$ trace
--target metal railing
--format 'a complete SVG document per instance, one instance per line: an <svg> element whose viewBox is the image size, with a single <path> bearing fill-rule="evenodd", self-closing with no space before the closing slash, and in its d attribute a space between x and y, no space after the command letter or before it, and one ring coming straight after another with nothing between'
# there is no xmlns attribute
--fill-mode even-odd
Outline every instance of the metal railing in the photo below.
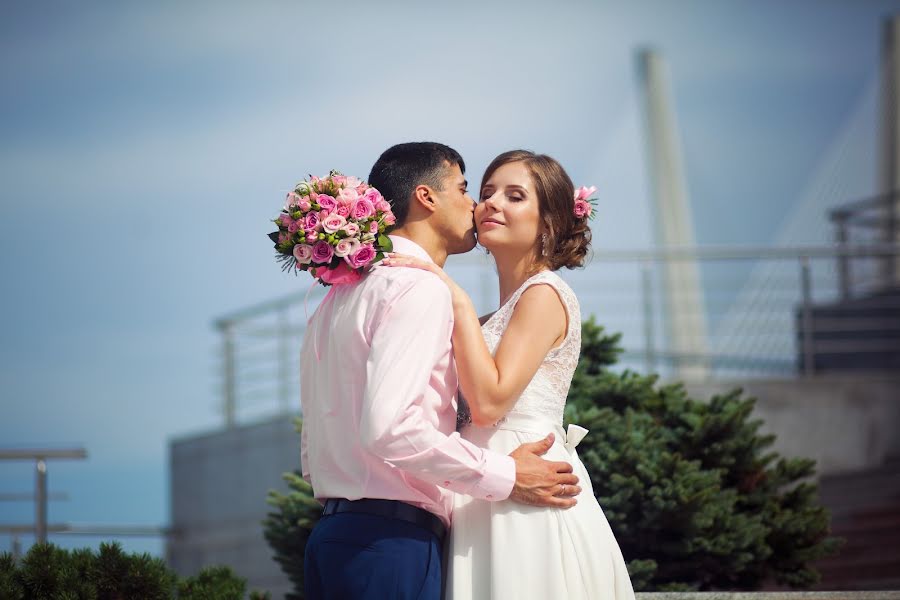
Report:
<svg viewBox="0 0 900 600"><path fill-rule="evenodd" d="M740 247L673 248L637 251L597 251L585 269L560 272L578 295L583 319L592 315L610 333L622 333L623 354L617 368L656 372L666 378L707 379L810 376L816 374L816 352L823 351L863 355L884 350L884 319L863 315L827 320L816 312L823 306L870 297L889 287L877 279L880 263L900 255L900 244L872 244L794 247ZM225 425L234 426L236 419L299 411L299 350L307 318L327 291L318 286L310 289L311 280L298 279L303 288L297 293L223 316L214 323L222 336L217 367ZM446 271L470 292L480 313L496 309L498 301L497 283L491 260L482 253L476 251L449 259ZM669 262L698 261L702 278L701 303L676 304L663 297L662 271ZM668 320L682 318L685 314L672 314L671 306L683 306L705 317L707 334L692 347L706 350L687 352L674 346L667 327ZM871 340L858 337L841 341L842 331L866 331L867 327L874 332ZM694 290L675 290L676 294L696 295ZM884 300L889 311L893 299Z"/></svg>
<svg viewBox="0 0 900 600"><path fill-rule="evenodd" d="M840 249L850 245L891 244L900 241L900 190L877 195L852 201L829 211L829 218L835 229L835 242ZM896 281L900 275L900 268L896 255L886 254L877 258L878 268L877 281ZM838 264L841 297L845 299L850 298L853 279L851 273L852 262L845 257L839 257Z"/></svg>

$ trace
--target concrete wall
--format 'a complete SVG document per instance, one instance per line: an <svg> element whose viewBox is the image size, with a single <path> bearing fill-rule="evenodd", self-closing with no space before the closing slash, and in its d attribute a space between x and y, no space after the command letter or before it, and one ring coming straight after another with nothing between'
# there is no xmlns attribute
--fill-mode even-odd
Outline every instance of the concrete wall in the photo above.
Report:
<svg viewBox="0 0 900 600"><path fill-rule="evenodd" d="M282 598L290 589L287 579L272 558L272 552L263 536L261 522L269 511L265 496L270 489L287 490L280 475L299 467L299 435L294 431L291 417L285 416L261 423L174 440L170 444L171 524L176 532L167 543L167 559L171 567L181 575L194 575L204 566L219 564L231 566L239 575L248 579L248 589L265 589L273 592L273 598Z"/></svg>
<svg viewBox="0 0 900 600"><path fill-rule="evenodd" d="M703 400L741 386L746 394L757 398L755 414L764 420L763 430L777 435L774 449L789 457L807 457L816 459L820 476L854 471L882 464L888 456L900 458L900 374L859 376L819 376L806 379L721 382L686 385L687 390L695 398Z"/></svg>

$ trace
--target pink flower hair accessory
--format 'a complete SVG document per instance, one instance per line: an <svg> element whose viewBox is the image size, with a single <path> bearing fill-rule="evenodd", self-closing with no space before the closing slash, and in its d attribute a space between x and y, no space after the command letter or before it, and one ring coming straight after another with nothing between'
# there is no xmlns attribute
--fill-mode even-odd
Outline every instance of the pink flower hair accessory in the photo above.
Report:
<svg viewBox="0 0 900 600"><path fill-rule="evenodd" d="M591 197L597 190L596 186L587 187L583 186L575 190L573 210L574 214L577 219L593 218L594 212L595 199Z"/></svg>

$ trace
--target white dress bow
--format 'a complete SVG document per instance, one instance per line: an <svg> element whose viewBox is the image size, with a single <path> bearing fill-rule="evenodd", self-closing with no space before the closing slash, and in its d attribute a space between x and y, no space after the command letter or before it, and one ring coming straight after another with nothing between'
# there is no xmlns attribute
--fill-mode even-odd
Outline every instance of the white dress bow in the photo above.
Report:
<svg viewBox="0 0 900 600"><path fill-rule="evenodd" d="M570 453L574 451L577 446L587 434L589 430L577 425L569 424L566 433L565 447Z"/></svg>

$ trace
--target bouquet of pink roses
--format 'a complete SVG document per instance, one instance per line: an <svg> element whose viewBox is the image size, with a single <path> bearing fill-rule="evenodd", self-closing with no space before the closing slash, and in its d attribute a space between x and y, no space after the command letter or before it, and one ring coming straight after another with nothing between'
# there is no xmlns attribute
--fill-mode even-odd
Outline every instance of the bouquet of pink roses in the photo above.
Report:
<svg viewBox="0 0 900 600"><path fill-rule="evenodd" d="M390 205L376 189L354 177L345 176L334 170L325 178L312 177L297 184L292 192L288 193L283 210L278 218L273 219L279 230L268 235L275 244L276 257L285 271L307 271L325 286L357 281L366 268L382 260L384 254L392 251L392 242L383 232L396 222Z"/></svg>

